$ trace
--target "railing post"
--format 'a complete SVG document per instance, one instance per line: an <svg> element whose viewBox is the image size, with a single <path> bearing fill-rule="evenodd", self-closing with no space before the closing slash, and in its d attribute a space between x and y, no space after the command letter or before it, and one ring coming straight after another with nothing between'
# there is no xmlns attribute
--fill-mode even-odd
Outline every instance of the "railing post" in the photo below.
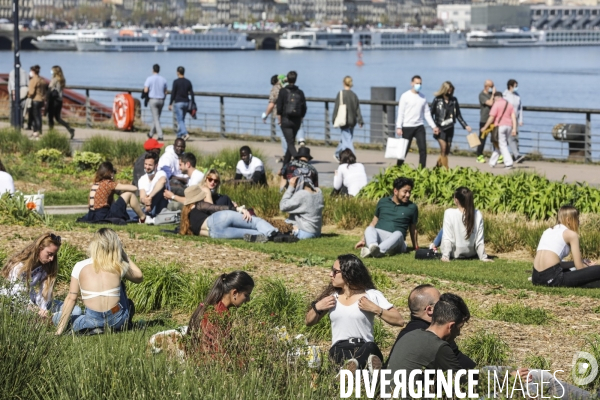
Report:
<svg viewBox="0 0 600 400"><path fill-rule="evenodd" d="M330 103L326 102L324 103L325 107L325 142L326 146L331 144L330 140L331 140L330 126L329 115L329 104Z"/></svg>
<svg viewBox="0 0 600 400"><path fill-rule="evenodd" d="M86 89L85 113L86 113L86 125L87 129L92 127L92 123L90 97L90 93L89 89Z"/></svg>
<svg viewBox="0 0 600 400"><path fill-rule="evenodd" d="M225 114L224 97L220 95L220 132L222 137L225 137L226 130L225 119Z"/></svg>
<svg viewBox="0 0 600 400"><path fill-rule="evenodd" d="M384 143L386 142L388 135L388 125L387 127L388 122L388 118L387 105L383 105L382 112L382 138Z"/></svg>
<svg viewBox="0 0 600 400"><path fill-rule="evenodd" d="M592 161L591 146L591 113L587 112L589 113L586 113L585 136L584 149L585 150L584 161L586 163L591 163Z"/></svg>
<svg viewBox="0 0 600 400"><path fill-rule="evenodd" d="M273 110L271 113L270 127L271 141L275 142L276 140L276 120L275 113L276 115L276 110Z"/></svg>

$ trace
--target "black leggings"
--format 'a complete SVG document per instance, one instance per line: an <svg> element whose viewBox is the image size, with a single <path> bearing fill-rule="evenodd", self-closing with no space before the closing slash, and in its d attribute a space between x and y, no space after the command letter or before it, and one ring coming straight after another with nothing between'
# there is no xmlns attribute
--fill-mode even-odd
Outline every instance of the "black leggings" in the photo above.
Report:
<svg viewBox="0 0 600 400"><path fill-rule="evenodd" d="M283 127L282 125L281 129L285 140L287 144L287 150L284 156L283 163L284 166L290 162L292 157L296 159L298 158L298 154L295 145L296 137L299 130L300 126L296 127Z"/></svg>
<svg viewBox="0 0 600 400"><path fill-rule="evenodd" d="M40 134L42 134L42 108L44 104L44 102L40 101L32 101L31 114L32 114L33 122L32 127L34 132L36 132Z"/></svg>
<svg viewBox="0 0 600 400"><path fill-rule="evenodd" d="M366 368L368 357L372 355L378 356L383 363L383 356L376 343L372 342L352 343L348 341L338 341L330 348L329 355L330 357L336 364L341 366L347 360L353 358L357 360L360 369Z"/></svg>
<svg viewBox="0 0 600 400"><path fill-rule="evenodd" d="M61 117L61 112L63 104L61 100L48 101L48 110L49 128L53 130L54 124L54 120L55 120L66 128L70 133L72 129Z"/></svg>
<svg viewBox="0 0 600 400"><path fill-rule="evenodd" d="M427 150L426 143L426 134L425 127L423 125L415 127L406 127L402 128L402 138L409 140L407 148L407 154L411 146L413 138L416 138L417 144L419 151L419 164L422 168L426 167ZM405 160L397 160L397 166L402 166Z"/></svg>
<svg viewBox="0 0 600 400"><path fill-rule="evenodd" d="M536 285L541 285L553 287L573 287L596 288L600 288L600 266L592 266L577 270L571 271L569 268L575 267L573 262L562 262L551 267L541 272L538 271L534 268L532 276L532 283Z"/></svg>

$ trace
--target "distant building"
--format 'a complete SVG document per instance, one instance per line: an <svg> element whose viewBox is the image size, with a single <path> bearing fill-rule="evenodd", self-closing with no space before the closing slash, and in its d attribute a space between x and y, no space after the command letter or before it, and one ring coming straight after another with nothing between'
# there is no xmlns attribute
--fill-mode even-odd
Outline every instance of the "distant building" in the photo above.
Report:
<svg viewBox="0 0 600 400"><path fill-rule="evenodd" d="M473 4L471 8L471 29L476 30L490 30L495 31L507 27L530 27L530 5L524 5L517 6L507 5L479 4Z"/></svg>
<svg viewBox="0 0 600 400"><path fill-rule="evenodd" d="M19 19L29 19L33 18L33 4L32 0L19 0ZM0 18L4 18L12 20L12 12L13 14L12 5L12 0L0 0Z"/></svg>
<svg viewBox="0 0 600 400"><path fill-rule="evenodd" d="M437 6L437 19L441 21L444 27L451 30L470 30L471 26L471 4L451 4L443 5L441 4Z"/></svg>
<svg viewBox="0 0 600 400"><path fill-rule="evenodd" d="M565 29L592 29L600 27L600 6L595 6L591 7L585 6L568 6L564 5L560 6L531 5L530 15L532 28L540 30Z"/></svg>

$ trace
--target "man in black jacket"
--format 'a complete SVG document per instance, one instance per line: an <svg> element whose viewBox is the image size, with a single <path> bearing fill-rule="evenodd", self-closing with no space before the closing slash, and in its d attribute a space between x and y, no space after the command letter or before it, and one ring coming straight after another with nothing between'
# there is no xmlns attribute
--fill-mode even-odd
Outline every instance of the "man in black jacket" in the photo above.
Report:
<svg viewBox="0 0 600 400"><path fill-rule="evenodd" d="M173 107L176 115L177 123L177 137L187 141L189 137L185 124L185 116L189 110L189 106L194 103L194 94L191 82L184 76L185 72L184 67L180 66L177 69L177 74L178 78L173 82L169 110L173 110ZM191 96L191 102L189 96Z"/></svg>
<svg viewBox="0 0 600 400"><path fill-rule="evenodd" d="M433 286L428 284L424 284L418 286L411 291L409 295L408 304L411 314L410 322L400 332L390 352L390 356L394 352L394 348L405 334L418 329L427 329L431 324L434 306L438 301L440 297L440 292ZM454 340L447 342L456 356L460 364L462 369L475 369L476 363L459 350ZM389 362L389 356L386 364Z"/></svg>
<svg viewBox="0 0 600 400"><path fill-rule="evenodd" d="M291 70L287 75L288 86L280 90L277 100L277 106L278 122L281 127L283 134L288 146L284 156L283 165L288 164L292 157L298 159L298 154L295 146L296 136L302 124L302 122L307 110L305 97L303 91L298 88L295 84L297 79L297 73Z"/></svg>

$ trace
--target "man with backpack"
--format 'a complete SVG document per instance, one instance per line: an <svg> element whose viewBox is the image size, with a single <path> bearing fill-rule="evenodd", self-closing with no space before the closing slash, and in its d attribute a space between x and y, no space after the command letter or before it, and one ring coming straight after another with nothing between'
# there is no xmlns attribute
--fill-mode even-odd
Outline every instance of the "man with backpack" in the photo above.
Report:
<svg viewBox="0 0 600 400"><path fill-rule="evenodd" d="M287 143L287 150L284 156L283 164L287 165L290 161L292 157L298 159L298 153L295 146L296 136L302 124L302 120L306 114L307 109L305 97L303 91L298 88L295 84L297 79L297 73L291 70L287 75L287 79L288 85L280 90L277 100L277 106L278 122L281 127L284 137Z"/></svg>

